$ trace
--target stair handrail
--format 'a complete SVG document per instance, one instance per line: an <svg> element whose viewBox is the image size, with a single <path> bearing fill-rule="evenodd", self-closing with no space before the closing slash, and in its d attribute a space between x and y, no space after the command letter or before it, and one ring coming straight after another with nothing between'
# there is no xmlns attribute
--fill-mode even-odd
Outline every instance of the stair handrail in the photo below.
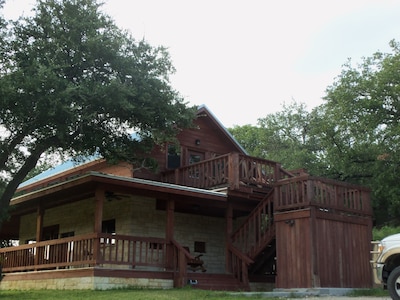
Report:
<svg viewBox="0 0 400 300"><path fill-rule="evenodd" d="M242 224L231 236L231 240L234 245L239 244L241 245L238 249L250 257L254 259L273 238L275 231L275 227L273 223L273 208L272 206L274 191L270 190L268 194L264 197L245 219ZM251 237L255 238L251 243L247 240ZM251 226L253 232L250 234L247 233ZM248 239L245 241L240 239Z"/></svg>
<svg viewBox="0 0 400 300"><path fill-rule="evenodd" d="M229 270L234 276L238 281L247 286L249 285L248 269L249 265L253 264L254 262L252 259L238 249L231 243L229 242L227 246L229 258L228 261L228 268Z"/></svg>
<svg viewBox="0 0 400 300"><path fill-rule="evenodd" d="M173 267L174 275L174 286L177 287L184 287L187 281L187 263L189 259L194 259L194 257L179 243L174 239L171 239L171 244L172 244L175 251L174 252L174 269Z"/></svg>

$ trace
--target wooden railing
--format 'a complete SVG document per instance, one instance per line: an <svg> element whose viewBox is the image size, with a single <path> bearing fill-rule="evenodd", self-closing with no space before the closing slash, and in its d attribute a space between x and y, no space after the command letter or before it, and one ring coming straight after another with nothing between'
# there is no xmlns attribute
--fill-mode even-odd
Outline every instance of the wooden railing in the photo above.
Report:
<svg viewBox="0 0 400 300"><path fill-rule="evenodd" d="M230 243L228 243L228 261L227 259L228 265L228 271L233 274L236 279L243 284L247 286L249 285L248 268L250 264L254 263L254 261Z"/></svg>
<svg viewBox="0 0 400 300"><path fill-rule="evenodd" d="M172 240L173 252L173 260L174 282L174 287L183 287L186 285L187 281L187 261L190 259L194 259L194 257L184 248L179 243L174 240Z"/></svg>
<svg viewBox="0 0 400 300"><path fill-rule="evenodd" d="M181 185L207 189L223 186L228 186L233 189L238 188L242 184L249 184L261 186L267 186L279 179L289 176L281 170L279 164L275 162L239 154L240 153L231 153L220 156L176 169L176 170L164 172L162 175L162 181Z"/></svg>
<svg viewBox="0 0 400 300"><path fill-rule="evenodd" d="M304 175L304 176L295 177L281 180L276 183L274 190L274 211L281 211L305 208L309 206L315 206L324 211L333 211L356 215L372 215L372 209L370 201L370 192L367 188L338 181Z"/></svg>
<svg viewBox="0 0 400 300"><path fill-rule="evenodd" d="M275 236L275 230L273 220L273 192L271 191L257 206L250 214L242 224L233 234L231 239L233 245L243 253L246 253L250 258L254 259L271 241Z"/></svg>
<svg viewBox="0 0 400 300"><path fill-rule="evenodd" d="M135 237L131 236L103 234L89 234L85 235L39 242L31 244L5 248L0 249L0 261L2 262L3 272L10 272L59 268L94 266L101 266L106 264L119 265L125 265L134 268L137 266L151 266L164 268L166 264L166 251L167 245L164 239L158 238Z"/></svg>

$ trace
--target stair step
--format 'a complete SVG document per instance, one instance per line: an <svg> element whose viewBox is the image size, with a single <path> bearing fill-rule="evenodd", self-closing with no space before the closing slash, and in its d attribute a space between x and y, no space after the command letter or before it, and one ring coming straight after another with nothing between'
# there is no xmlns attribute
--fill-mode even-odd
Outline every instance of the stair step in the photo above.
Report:
<svg viewBox="0 0 400 300"><path fill-rule="evenodd" d="M249 287L239 282L233 275L227 274L218 274L196 273L187 273L188 280L188 284L197 289L210 290L238 291L245 291L249 290Z"/></svg>

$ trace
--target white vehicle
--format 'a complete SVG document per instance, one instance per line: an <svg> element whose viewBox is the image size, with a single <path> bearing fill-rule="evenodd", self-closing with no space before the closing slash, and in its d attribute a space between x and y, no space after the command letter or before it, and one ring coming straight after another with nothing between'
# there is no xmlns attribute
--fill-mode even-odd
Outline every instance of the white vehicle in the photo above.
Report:
<svg viewBox="0 0 400 300"><path fill-rule="evenodd" d="M376 241L372 242L374 246L374 250L372 252L372 258L371 262L373 270L375 284L382 284L384 288L387 288L392 299L396 300L400 300L400 234L396 234L387 237L380 241Z"/></svg>

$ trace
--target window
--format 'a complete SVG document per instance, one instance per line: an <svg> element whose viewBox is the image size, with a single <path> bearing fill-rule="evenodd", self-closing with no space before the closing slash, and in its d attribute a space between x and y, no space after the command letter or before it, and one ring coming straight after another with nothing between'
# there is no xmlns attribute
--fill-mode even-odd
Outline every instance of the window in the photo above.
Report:
<svg viewBox="0 0 400 300"><path fill-rule="evenodd" d="M115 235L116 234L115 219L110 219L112 220L106 220L102 222L102 233L106 233L108 234ZM112 239L108 238L104 239L102 238L100 242L102 243L109 244L115 244L115 239Z"/></svg>
<svg viewBox="0 0 400 300"><path fill-rule="evenodd" d="M205 156L204 153L200 152L190 151L189 154L189 165L192 164L197 163L203 160Z"/></svg>
<svg viewBox="0 0 400 300"><path fill-rule="evenodd" d="M194 244L194 252L205 253L206 253L206 243L204 242L199 241L195 241Z"/></svg>
<svg viewBox="0 0 400 300"><path fill-rule="evenodd" d="M74 232L72 231L73 232L68 232L62 233L60 234L60 238L63 238L70 237L74 236Z"/></svg>
<svg viewBox="0 0 400 300"><path fill-rule="evenodd" d="M169 169L175 169L179 167L180 167L181 161L181 157L180 152L177 145L171 144L169 144L168 147L167 167Z"/></svg>
<svg viewBox="0 0 400 300"><path fill-rule="evenodd" d="M116 234L115 225L115 219L110 219L112 220L106 220L102 222L102 233Z"/></svg>
<svg viewBox="0 0 400 300"><path fill-rule="evenodd" d="M150 243L149 244L149 249L154 250L163 250L163 244L159 243L152 242Z"/></svg>

